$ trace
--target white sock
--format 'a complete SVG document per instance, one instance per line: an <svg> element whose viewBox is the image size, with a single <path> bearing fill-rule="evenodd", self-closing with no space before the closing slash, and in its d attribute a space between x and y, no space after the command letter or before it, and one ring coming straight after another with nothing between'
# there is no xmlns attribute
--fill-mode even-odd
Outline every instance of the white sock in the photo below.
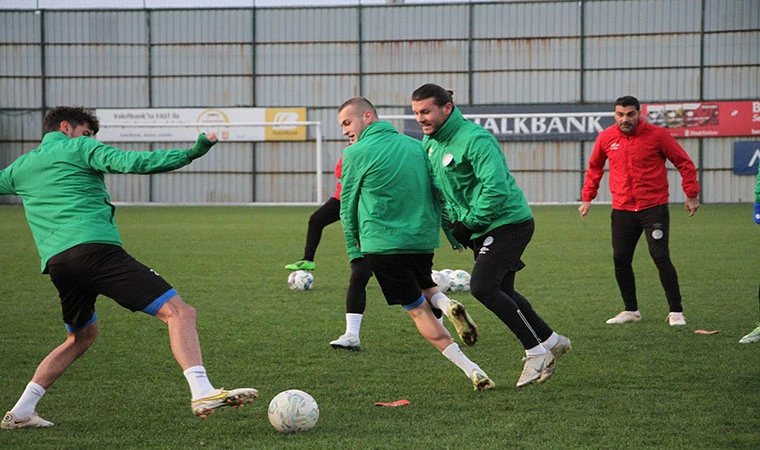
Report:
<svg viewBox="0 0 760 450"><path fill-rule="evenodd" d="M543 345L539 344L534 347L525 350L526 356L535 356L544 354L548 352L547 347L546 349Z"/></svg>
<svg viewBox="0 0 760 450"><path fill-rule="evenodd" d="M346 333L357 337L359 336L363 314L351 313L346 313Z"/></svg>
<svg viewBox="0 0 760 450"><path fill-rule="evenodd" d="M44 388L36 383L30 381L27 385L22 395L11 410L11 412L21 419L30 417L34 412L38 403L47 391Z"/></svg>
<svg viewBox="0 0 760 450"><path fill-rule="evenodd" d="M556 332L552 332L552 333L549 338L546 339L542 344L547 350L551 350L558 342L559 336Z"/></svg>
<svg viewBox="0 0 760 450"><path fill-rule="evenodd" d="M438 309L442 311L446 314L448 310L448 306L450 299L442 292L438 292L432 296L429 302L433 307Z"/></svg>
<svg viewBox="0 0 760 450"><path fill-rule="evenodd" d="M183 372L190 387L192 400L196 400L208 396L208 394L215 389L210 382L207 375L205 367L200 365L190 367Z"/></svg>
<svg viewBox="0 0 760 450"><path fill-rule="evenodd" d="M476 369L481 370L477 364L473 362L462 352L457 343L453 343L443 350L442 354L461 369L468 377L471 375L472 371Z"/></svg>

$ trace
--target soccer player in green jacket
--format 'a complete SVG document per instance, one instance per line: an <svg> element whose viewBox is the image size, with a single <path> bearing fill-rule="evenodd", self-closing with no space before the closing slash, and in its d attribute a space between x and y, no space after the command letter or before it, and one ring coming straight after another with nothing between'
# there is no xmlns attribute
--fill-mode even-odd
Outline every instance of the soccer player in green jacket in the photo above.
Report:
<svg viewBox="0 0 760 450"><path fill-rule="evenodd" d="M548 379L555 371L555 359L572 348L569 339L554 332L534 310L528 300L516 291L514 285L516 273L525 266L521 257L533 234L534 224L532 213L523 193L510 173L499 144L490 132L465 118L453 103L451 92L435 84L425 84L412 93L412 108L424 134L423 145L427 151L432 168L434 182L444 197L456 240L473 250L475 260L471 281L471 293L500 319L520 340L526 352L524 368L517 382L518 387Z"/></svg>
<svg viewBox="0 0 760 450"><path fill-rule="evenodd" d="M459 331L462 327L476 333L461 303L449 299L439 291L431 276L434 250L440 245L441 211L430 175L430 166L419 141L408 136L399 134L390 123L379 121L375 107L366 98L354 97L343 103L338 110L338 119L344 135L353 143L343 151L341 214L349 260L362 256L369 262L389 306L400 303L414 321L419 332L472 380L475 390L491 389L495 385L479 366L467 358L434 313L433 308L446 312Z"/></svg>
<svg viewBox="0 0 760 450"><path fill-rule="evenodd" d="M187 380L191 391L191 407L195 415L205 418L224 406L238 407L251 402L259 395L255 389L243 388L228 391L212 387L203 365L194 308L185 303L173 287L154 271L137 261L124 250L115 219L115 208L106 189L103 173L128 173L145 174L165 172L183 167L207 153L217 140L215 134L200 135L192 148L179 150L125 151L101 143L93 138L99 129L99 121L93 113L80 107L61 106L53 109L44 117L42 142L38 148L21 156L0 172L0 194L15 194L22 198L28 223L40 256L42 273L48 274L59 293L64 322L67 330L66 340L43 359L15 406L6 413L0 425L4 429L46 427L54 425L36 414L36 406L48 389L72 363L92 346L98 334L98 327L95 303L97 295L106 295L131 311L141 311L165 322L168 326L171 349Z"/></svg>

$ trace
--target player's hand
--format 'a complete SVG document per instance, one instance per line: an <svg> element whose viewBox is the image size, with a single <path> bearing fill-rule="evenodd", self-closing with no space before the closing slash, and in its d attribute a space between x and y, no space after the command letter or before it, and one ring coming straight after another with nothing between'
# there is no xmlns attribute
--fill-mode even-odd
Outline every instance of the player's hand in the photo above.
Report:
<svg viewBox="0 0 760 450"><path fill-rule="evenodd" d="M211 147L217 143L216 133L210 133L210 135L213 139L213 140L204 134L200 134L197 139L195 145L187 151L188 158L195 159L202 157L211 149Z"/></svg>
<svg viewBox="0 0 760 450"><path fill-rule="evenodd" d="M700 205L699 200L696 198L687 198L685 203L685 207L689 212L689 217L693 216L696 212Z"/></svg>
<svg viewBox="0 0 760 450"><path fill-rule="evenodd" d="M754 213L753 217L755 222L756 223L760 225L760 203L756 202L755 204L754 202Z"/></svg>
<svg viewBox="0 0 760 450"><path fill-rule="evenodd" d="M581 218L584 222L586 221L585 217L588 213L590 209L591 205L591 201L587 202L583 202L582 201L578 209L579 214Z"/></svg>
<svg viewBox="0 0 760 450"><path fill-rule="evenodd" d="M453 224L452 233L455 239L465 248L472 248L472 238L473 230L465 226L461 221L458 221Z"/></svg>
<svg viewBox="0 0 760 450"><path fill-rule="evenodd" d="M215 143L218 141L218 137L217 137L216 133L213 132L205 134L208 141Z"/></svg>

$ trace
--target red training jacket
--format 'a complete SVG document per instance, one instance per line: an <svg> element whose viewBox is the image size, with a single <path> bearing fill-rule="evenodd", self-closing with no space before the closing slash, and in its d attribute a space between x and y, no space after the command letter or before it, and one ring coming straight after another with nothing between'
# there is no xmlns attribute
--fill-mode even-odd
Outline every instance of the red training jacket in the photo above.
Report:
<svg viewBox="0 0 760 450"><path fill-rule="evenodd" d="M612 208L618 210L637 211L668 203L669 197L669 186L667 176L666 159L670 161L678 170L682 178L682 189L688 198L696 198L700 190L695 166L688 155L667 130L641 120L628 136L620 130L617 124L611 126L599 133L592 152L582 191L582 201L591 201L596 197L600 181L603 175L605 163L609 159L609 184L612 195Z"/></svg>
<svg viewBox="0 0 760 450"><path fill-rule="evenodd" d="M334 174L338 180L336 183L336 190L333 196L335 199L340 200L341 185L340 181L342 170L342 154L336 165L334 170Z"/></svg>

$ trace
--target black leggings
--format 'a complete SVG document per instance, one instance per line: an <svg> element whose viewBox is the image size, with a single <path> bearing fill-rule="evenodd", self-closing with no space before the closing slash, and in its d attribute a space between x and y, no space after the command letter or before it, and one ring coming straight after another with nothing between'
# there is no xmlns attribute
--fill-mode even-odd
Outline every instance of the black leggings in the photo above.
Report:
<svg viewBox="0 0 760 450"><path fill-rule="evenodd" d="M664 289L669 306L671 312L682 312L681 296L676 269L671 261L669 251L669 206L665 204L636 212L617 210L612 210L611 219L613 255L616 279L627 311L633 311L638 310L635 280L632 263L636 246L643 232L646 238L650 255L658 269L660 281Z"/></svg>
<svg viewBox="0 0 760 450"><path fill-rule="evenodd" d="M363 314L366 306L366 287L373 273L370 263L364 258L356 258L350 262L351 272L346 297L346 313Z"/></svg>
<svg viewBox="0 0 760 450"><path fill-rule="evenodd" d="M311 215L308 224L307 236L303 260L314 261L316 250L321 240L323 229L327 226L340 220L340 201L333 196ZM373 273L370 265L365 258L357 258L351 261L351 272L346 297L346 313L363 314L366 307L366 287Z"/></svg>
<svg viewBox="0 0 760 450"><path fill-rule="evenodd" d="M311 215L309 219L305 246L303 260L314 261L317 248L321 240L323 229L327 226L340 220L340 201L332 196L319 208Z"/></svg>
<svg viewBox="0 0 760 450"><path fill-rule="evenodd" d="M504 225L495 229L474 241L475 264L473 269L471 281L471 294L496 315L516 336L527 350L534 347L549 338L553 331L534 310L530 302L514 289L515 274L526 265L520 259L532 236L535 222L531 219L521 223Z"/></svg>

